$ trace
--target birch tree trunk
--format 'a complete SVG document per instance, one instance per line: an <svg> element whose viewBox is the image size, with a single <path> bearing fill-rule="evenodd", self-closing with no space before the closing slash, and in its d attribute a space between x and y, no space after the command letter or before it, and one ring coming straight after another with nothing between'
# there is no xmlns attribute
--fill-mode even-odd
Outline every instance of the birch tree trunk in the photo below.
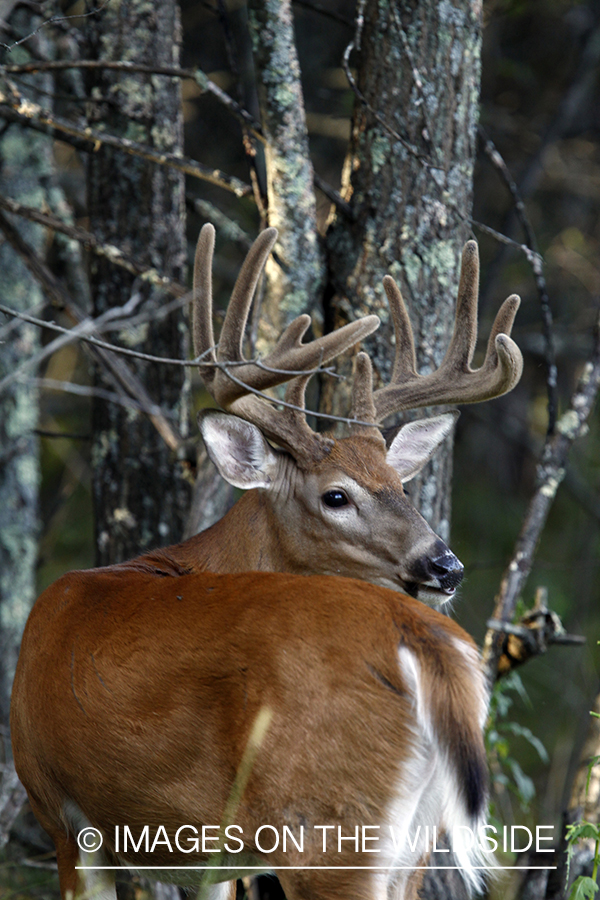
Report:
<svg viewBox="0 0 600 900"><path fill-rule="evenodd" d="M481 4L466 0L445 0L425 3L369 0L364 4L364 21L358 28L350 64L356 66L357 95L342 190L354 213L353 222L338 216L328 234L333 294L330 315L336 325L345 320L348 311L343 298L347 297L355 315L376 312L384 322L367 347L380 379L390 380L392 329L381 281L388 272L399 282L411 314L420 371L425 373L440 365L451 334L462 245L469 235L480 80ZM411 499L443 539L448 540L450 524L451 442L411 484ZM327 405L335 407L335 401L327 397Z"/></svg>
<svg viewBox="0 0 600 900"><path fill-rule="evenodd" d="M98 565L109 564L140 553L151 547L180 540L190 493L174 456L145 416L99 402L94 406L94 488ZM105 147L89 155L88 190L91 229L100 240L116 244L146 267L154 266L175 279L182 280L185 259L183 175L174 170L156 166ZM91 99L89 124L111 133L136 140L166 152L182 152L182 125L179 83L176 79L99 69L91 74L87 93ZM149 65L178 66L180 31L178 4L172 1L152 5L142 0L125 0L118 4L103 5L99 16L90 18L88 58L104 61L134 61ZM165 301L157 291L97 257L91 263L91 280L95 315L127 302L136 291L143 295L142 308L153 308ZM156 355L184 357L184 333L182 320L173 315L159 324L140 326L134 333L120 336L131 347ZM153 364L130 365L154 401L170 412L178 412L185 377L182 370Z"/></svg>

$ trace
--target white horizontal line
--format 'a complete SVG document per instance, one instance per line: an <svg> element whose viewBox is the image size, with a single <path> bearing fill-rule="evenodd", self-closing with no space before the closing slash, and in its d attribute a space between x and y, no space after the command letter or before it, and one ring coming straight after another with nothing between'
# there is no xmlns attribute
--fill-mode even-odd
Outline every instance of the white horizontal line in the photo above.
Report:
<svg viewBox="0 0 600 900"><path fill-rule="evenodd" d="M129 866L76 866L76 870L121 870L126 871L132 869L136 871L155 870L167 871L176 870L187 870L191 871L206 870L213 870L242 871L257 870L265 873L283 870L395 870L463 870L465 867L455 866L312 866L250 866L244 865L228 866L139 866L133 864ZM493 870L540 870L544 871L555 870L558 866L471 866L470 869Z"/></svg>

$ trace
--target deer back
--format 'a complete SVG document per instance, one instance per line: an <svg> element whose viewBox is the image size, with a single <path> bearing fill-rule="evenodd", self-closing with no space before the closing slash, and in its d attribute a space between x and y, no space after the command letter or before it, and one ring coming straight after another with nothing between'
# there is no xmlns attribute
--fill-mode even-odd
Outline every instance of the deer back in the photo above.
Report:
<svg viewBox="0 0 600 900"><path fill-rule="evenodd" d="M425 855L424 827L478 826L485 808L486 770L481 728L486 696L474 644L456 624L411 598L350 579L270 574L160 576L115 568L66 574L39 598L25 630L13 695L12 728L16 766L38 818L59 846L84 823L99 829L104 838L103 857L110 864L176 866L205 865L211 854L172 852L162 844L152 852L117 853L114 827L128 825L134 835L163 826L173 847L180 826L217 826L227 819L226 810L258 717L265 711L270 719L241 796L229 816L247 841L243 855L226 854L227 862L242 871L249 866L341 865L344 873L315 871L314 896L379 896L374 886L381 873L360 873L351 885L349 866L371 865L374 857L332 840L325 855L318 826L339 826L345 836L366 825L381 838L376 864L416 866ZM307 835L304 851L262 853L254 835L263 824ZM308 874L280 873L289 900L301 895ZM409 870L386 874L398 880L399 897L413 896ZM73 869L58 854L63 890L74 889ZM461 857L469 883L476 883L472 854ZM411 853L405 839L414 841L420 824L423 833Z"/></svg>

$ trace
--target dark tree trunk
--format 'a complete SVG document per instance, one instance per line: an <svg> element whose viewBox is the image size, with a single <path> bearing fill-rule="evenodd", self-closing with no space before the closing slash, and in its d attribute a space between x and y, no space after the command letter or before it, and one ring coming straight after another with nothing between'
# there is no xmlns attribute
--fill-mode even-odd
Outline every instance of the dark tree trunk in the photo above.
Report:
<svg viewBox="0 0 600 900"><path fill-rule="evenodd" d="M328 233L333 296L331 315L336 324L345 318L346 308L341 298L347 297L355 315L376 312L385 323L370 342L369 351L381 380L389 380L391 367L391 326L381 280L388 272L399 282L411 315L420 371L426 372L439 365L447 347L452 328L461 248L469 233L480 80L481 8L468 0L428 3L367 0L364 9L364 24L349 62L357 67L357 87L365 99L356 98L350 147L345 168L343 192L355 215L353 223L339 217ZM450 514L451 451L450 443L411 485L411 497L441 537L448 539Z"/></svg>
<svg viewBox="0 0 600 900"><path fill-rule="evenodd" d="M109 564L181 537L189 493L173 454L146 417L98 401L94 410L94 496L96 517L98 564ZM103 147L89 156L88 185L91 230L103 241L114 243L147 267L153 266L181 281L185 263L183 176L171 169L159 167ZM182 125L179 81L170 78L100 70L89 83L90 124L169 152L182 151ZM173 1L150 5L142 0L126 0L118 5L104 5L97 20L91 19L89 57L100 60L130 60L149 65L178 65L180 30L178 6ZM97 257L90 264L95 315L127 302L135 291L143 296L143 308L152 308L164 302L159 292ZM153 354L182 358L184 351L182 321L175 316L120 336L129 346ZM168 411L178 412L184 381L183 370L149 363L130 364L154 401Z"/></svg>

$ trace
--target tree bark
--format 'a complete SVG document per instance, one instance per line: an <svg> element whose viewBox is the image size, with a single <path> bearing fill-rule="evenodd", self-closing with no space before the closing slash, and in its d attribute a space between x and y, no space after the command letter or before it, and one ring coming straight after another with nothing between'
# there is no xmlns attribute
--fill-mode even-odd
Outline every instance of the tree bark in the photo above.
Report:
<svg viewBox="0 0 600 900"><path fill-rule="evenodd" d="M3 750L3 736L7 735L10 695L22 632L36 594L37 543L39 538L38 497L40 476L38 439L35 430L38 426L39 402L37 389L25 382L14 381L0 397L0 765L10 753ZM43 206L51 201L53 165L51 145L46 137L10 124L0 137L0 193L31 205ZM9 242L0 240L0 268L3 300L13 308L22 311L42 308L46 300L39 286ZM40 336L37 327L0 316L0 379L13 372L39 349ZM45 244L45 229L16 217L11 223L31 249L43 256ZM27 28L31 20L28 11L21 9L14 12L10 22L17 28ZM40 52L48 54L50 49L47 39L41 34L33 43ZM37 76L37 87L51 91L52 84L47 77Z"/></svg>
<svg viewBox="0 0 600 900"><path fill-rule="evenodd" d="M480 79L481 5L467 0L446 0L428 3L366 0L363 25L358 27L352 64L357 66L356 86L361 96L356 99L342 191L355 216L352 222L338 216L328 234L332 290L330 317L336 325L346 320L349 310L343 298L347 297L354 315L376 312L384 323L367 345L377 373L384 382L390 379L392 332L381 278L388 272L399 282L411 314L420 371L429 372L440 364L448 345L452 327L462 245L469 234ZM448 540L450 519L451 441L411 484L411 499L441 536ZM326 401L334 409L337 405L329 396Z"/></svg>
<svg viewBox="0 0 600 900"><path fill-rule="evenodd" d="M93 488L96 513L97 562L101 565L113 563L158 545L172 542L181 538L189 491L174 457L144 415L128 413L107 404L94 404ZM88 157L88 192L91 229L99 239L117 245L145 266L158 266L167 275L181 281L185 262L183 175L104 147ZM91 73L87 92L94 102L90 107L90 125L151 145L161 151L182 153L182 125L179 81L167 77L97 70ZM144 0L125 0L117 5L103 5L101 14L89 19L89 59L131 61L145 64L178 66L180 29L177 3L150 4ZM158 291L96 257L91 264L91 280L95 315L126 302L135 291L141 292L146 309L163 302ZM181 358L184 354L183 322L174 315L158 326L149 325L120 336L127 345L154 354ZM169 411L178 412L184 383L183 370L143 363L133 367L154 400Z"/></svg>
<svg viewBox="0 0 600 900"><path fill-rule="evenodd" d="M319 307L324 276L322 250L319 245L316 218L316 201L313 183L314 174L310 158L303 96L294 35L291 0L248 0L249 20L263 133L267 180L268 224L278 229L279 237L276 247L277 261L272 256L266 267L267 286L266 297L262 305L257 347L261 352L271 345L288 323L298 315Z"/></svg>

